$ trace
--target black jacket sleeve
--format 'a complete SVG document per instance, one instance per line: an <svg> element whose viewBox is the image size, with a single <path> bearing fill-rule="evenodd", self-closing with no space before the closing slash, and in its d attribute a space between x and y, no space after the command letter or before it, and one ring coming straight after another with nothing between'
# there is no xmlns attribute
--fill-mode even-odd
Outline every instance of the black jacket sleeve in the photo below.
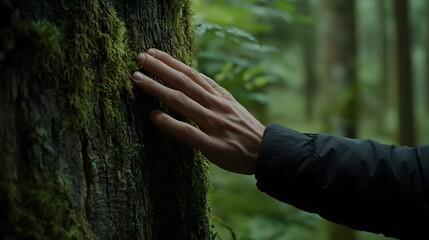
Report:
<svg viewBox="0 0 429 240"><path fill-rule="evenodd" d="M260 153L256 173L257 185L260 190L275 198L305 211L315 213L328 220L345 225L357 230L368 231L402 239L429 239L429 145L421 145L415 148L403 147L382 144L371 140L359 140L324 134L302 134L285 127L275 124L270 124L265 130L260 149Z"/></svg>

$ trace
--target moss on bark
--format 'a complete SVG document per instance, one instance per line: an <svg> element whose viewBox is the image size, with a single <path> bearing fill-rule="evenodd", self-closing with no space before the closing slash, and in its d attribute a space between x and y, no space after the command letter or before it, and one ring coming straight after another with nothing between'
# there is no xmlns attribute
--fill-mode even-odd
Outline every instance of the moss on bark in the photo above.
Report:
<svg viewBox="0 0 429 240"><path fill-rule="evenodd" d="M34 76L36 81L49 81L56 89L56 98L67 111L63 111L65 128L72 127L78 130L86 127L95 115L93 111L96 103L101 102L105 126L121 145L121 133L116 126L124 123L124 116L120 108L122 92L132 96L130 77L130 72L134 69L133 54L127 44L125 27L112 8L97 1L75 1L64 18L58 20L59 25L43 20L28 21L21 18L19 9L16 9L10 1L2 0L0 4L0 11L2 15L0 61L0 71L5 72L11 67L19 71L25 71ZM54 148L44 141L47 133L36 117L32 119L35 130L27 135L31 145L26 157L31 158L29 169L26 173L20 173L14 157L10 155L8 142L14 140L5 141L0 150L2 165L0 176L1 205L5 207L2 224L3 232L19 238L42 239L92 239L93 235L89 223L73 210L67 194L69 190L66 182L61 182L56 173L58 166L54 167L54 173L39 169L43 149L54 153Z"/></svg>
<svg viewBox="0 0 429 240"><path fill-rule="evenodd" d="M105 122L110 131L115 131L117 125L123 121L123 116L120 110L120 96L124 89L131 96L131 87L130 74L136 67L133 60L135 54L130 49L127 44L125 25L117 16L113 8L97 1L72 1L66 18L62 19L61 23L64 36L62 43L61 61L54 63L54 76L62 81L59 85L65 92L71 89L75 91L68 92L65 103L72 111L67 122L76 127L82 128L89 122L94 115L93 111L95 103L102 102L102 109Z"/></svg>

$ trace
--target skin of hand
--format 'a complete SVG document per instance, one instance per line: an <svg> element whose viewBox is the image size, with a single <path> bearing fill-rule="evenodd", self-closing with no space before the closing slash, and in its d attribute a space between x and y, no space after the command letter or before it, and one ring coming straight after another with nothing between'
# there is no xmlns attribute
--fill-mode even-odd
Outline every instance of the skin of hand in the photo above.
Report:
<svg viewBox="0 0 429 240"><path fill-rule="evenodd" d="M181 62L175 59L165 52L155 49L150 49L145 53L138 54L136 60L143 71L149 73L163 81L165 85L156 81L139 71L134 72L132 77L136 86L163 102L175 111L191 119L197 124L198 128L184 122L176 120L169 115L158 110L151 112L151 120L156 126L176 138L199 149L208 160L220 167L228 171L250 175L255 173L261 141L265 127L246 110L242 105L237 102L229 92L220 86L213 80Z"/></svg>

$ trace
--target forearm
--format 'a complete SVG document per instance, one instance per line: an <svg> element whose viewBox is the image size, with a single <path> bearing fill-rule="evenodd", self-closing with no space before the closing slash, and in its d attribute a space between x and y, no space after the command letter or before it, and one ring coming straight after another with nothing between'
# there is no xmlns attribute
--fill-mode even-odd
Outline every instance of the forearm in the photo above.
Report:
<svg viewBox="0 0 429 240"><path fill-rule="evenodd" d="M387 145L383 145L371 140L356 140L330 135L301 134L289 129L274 125L270 125L264 133L256 175L259 189L276 198L306 211L316 213L329 220L349 226L356 229L363 230L401 237L396 230L411 232L422 232L429 224L427 208L427 196L429 179L422 172L429 169L427 159L429 155L428 146L421 146L417 149Z"/></svg>

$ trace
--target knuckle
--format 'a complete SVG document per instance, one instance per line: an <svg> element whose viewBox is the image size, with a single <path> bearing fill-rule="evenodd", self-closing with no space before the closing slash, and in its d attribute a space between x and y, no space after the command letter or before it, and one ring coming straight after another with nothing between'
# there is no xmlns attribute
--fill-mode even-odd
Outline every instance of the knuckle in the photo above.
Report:
<svg viewBox="0 0 429 240"><path fill-rule="evenodd" d="M224 118L218 118L217 121L216 120L218 126L220 126L220 128L224 130L228 128L230 125L228 121Z"/></svg>
<svg viewBox="0 0 429 240"><path fill-rule="evenodd" d="M235 109L233 105L230 101L226 100L223 98L218 98L217 103L216 102L217 107L221 112L229 114L234 113L235 113Z"/></svg>
<svg viewBox="0 0 429 240"><path fill-rule="evenodd" d="M229 123L228 122L225 118L220 115L216 115L216 114L210 117L212 118L208 119L207 118L207 123L211 128L212 129L218 129L221 131L225 130L228 126Z"/></svg>
<svg viewBox="0 0 429 240"><path fill-rule="evenodd" d="M186 125L181 129L180 134L181 136L180 137L185 140L186 139L188 140L192 138L194 135L193 127L189 125Z"/></svg>
<svg viewBox="0 0 429 240"><path fill-rule="evenodd" d="M170 120L168 115L164 114L160 114L156 116L157 121L163 124L167 123Z"/></svg>
<svg viewBox="0 0 429 240"><path fill-rule="evenodd" d="M173 104L184 104L186 102L187 98L187 97L183 92L179 91L175 91L171 98L170 97L170 102Z"/></svg>
<svg viewBox="0 0 429 240"><path fill-rule="evenodd" d="M176 77L174 80L174 86L177 88L188 88L191 83L189 78L188 77L185 73L180 72Z"/></svg>
<svg viewBox="0 0 429 240"><path fill-rule="evenodd" d="M234 113L235 111L233 107L231 105L227 104L223 104L222 106L221 104L221 110L222 108L223 112L228 113Z"/></svg>
<svg viewBox="0 0 429 240"><path fill-rule="evenodd" d="M228 91L222 88L222 96L227 99L230 100L234 99L233 98L232 94Z"/></svg>
<svg viewBox="0 0 429 240"><path fill-rule="evenodd" d="M188 76L184 73L180 72L182 73L179 73L177 80L181 82L181 83L185 83L188 82Z"/></svg>
<svg viewBox="0 0 429 240"><path fill-rule="evenodd" d="M192 68L187 68L186 71L186 75L190 77L192 79L196 79L201 78L201 76L199 72Z"/></svg>

